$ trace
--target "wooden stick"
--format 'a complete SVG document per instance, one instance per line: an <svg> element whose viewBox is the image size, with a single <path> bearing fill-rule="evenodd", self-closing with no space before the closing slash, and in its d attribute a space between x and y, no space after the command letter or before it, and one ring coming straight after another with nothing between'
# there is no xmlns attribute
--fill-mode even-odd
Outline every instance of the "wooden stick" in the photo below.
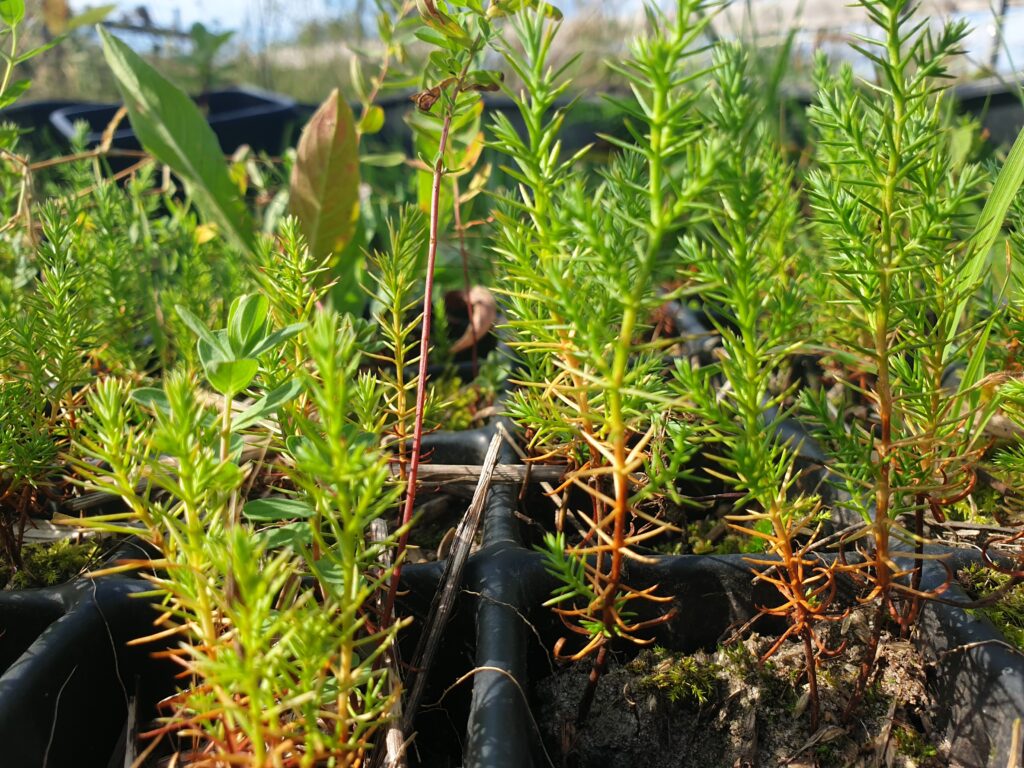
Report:
<svg viewBox="0 0 1024 768"><path fill-rule="evenodd" d="M491 481L497 483L521 483L525 481L538 482L549 487L549 481L559 481L567 468L563 465L533 465L499 464L493 468ZM476 465L423 464L420 468L420 485L436 485L454 483L476 483L481 476L483 467ZM106 492L90 492L63 504L68 513L79 513L116 501L120 497ZM136 487L136 493L143 493L149 481L142 481ZM393 474L398 475L398 468L393 468ZM256 456L259 452L254 450L250 456Z"/></svg>
<svg viewBox="0 0 1024 768"><path fill-rule="evenodd" d="M495 464L490 474L490 482L499 483L521 483L527 480L542 483L560 480L567 468L563 465L543 465ZM483 475L485 466L477 465L457 465L425 464L420 467L420 485L452 483L476 483Z"/></svg>

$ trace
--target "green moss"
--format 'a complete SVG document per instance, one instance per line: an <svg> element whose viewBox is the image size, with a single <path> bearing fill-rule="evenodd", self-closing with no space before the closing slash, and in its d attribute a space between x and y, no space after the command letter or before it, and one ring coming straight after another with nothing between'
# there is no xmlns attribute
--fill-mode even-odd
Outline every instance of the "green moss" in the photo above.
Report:
<svg viewBox="0 0 1024 768"><path fill-rule="evenodd" d="M65 582L82 572L88 565L94 561L99 551L99 547L92 543L74 544L67 540L43 544L31 544L24 547L22 553L24 568L15 572L8 564L0 564L0 587L4 587L16 589L51 586Z"/></svg>
<svg viewBox="0 0 1024 768"><path fill-rule="evenodd" d="M737 642L721 646L719 652L723 667L738 679L750 681L751 685L761 688L769 697L792 706L797 702L796 680L800 673L798 668L790 669L785 675L771 659L762 662L746 643Z"/></svg>
<svg viewBox="0 0 1024 768"><path fill-rule="evenodd" d="M670 701L704 705L714 693L720 668L716 664L696 656L675 654L661 647L656 647L650 650L643 651L629 666L629 670L639 675L639 685L641 689L657 691L665 694Z"/></svg>
<svg viewBox="0 0 1024 768"><path fill-rule="evenodd" d="M1024 584L1020 584L1004 594L998 602L993 605L977 609L971 612L985 616L1001 631L1010 642L1019 648L1024 649ZM974 595L980 596L989 593L1005 584L1010 577L979 565L972 565L960 571L958 575L965 588Z"/></svg>
<svg viewBox="0 0 1024 768"><path fill-rule="evenodd" d="M913 728L907 725L901 725L893 729L897 747L900 753L917 761L921 761L937 757L937 748L928 743L923 735Z"/></svg>
<svg viewBox="0 0 1024 768"><path fill-rule="evenodd" d="M825 765L834 765L837 761L841 759L841 753L835 744L831 743L817 744L813 749L813 753L816 760L816 764Z"/></svg>

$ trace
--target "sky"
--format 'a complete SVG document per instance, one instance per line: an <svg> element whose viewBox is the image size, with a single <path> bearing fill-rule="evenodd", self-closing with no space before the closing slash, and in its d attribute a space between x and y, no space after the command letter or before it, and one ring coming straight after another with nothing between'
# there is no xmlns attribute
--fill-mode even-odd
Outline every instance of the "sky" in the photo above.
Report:
<svg viewBox="0 0 1024 768"><path fill-rule="evenodd" d="M258 46L262 42L286 39L303 23L350 5L352 0L118 0L121 11L129 11L141 5L146 6L154 23L159 26L179 26L187 30L195 21L201 21L213 31L236 30L236 41ZM1004 36L1016 69L1024 68L1024 0L1011 0ZM992 15L979 12L968 17L975 31L967 45L978 58L987 59L991 44ZM605 0L608 4L622 10L635 10L641 0ZM71 0L72 8L77 10L112 0ZM1000 57L1000 69L1005 71L1011 68L1005 52ZM818 3L836 2L845 5L850 0L803 0ZM784 5L793 0L775 0ZM571 7L572 0L561 5ZM772 0L762 0L769 6Z"/></svg>
<svg viewBox="0 0 1024 768"><path fill-rule="evenodd" d="M115 0L121 11L130 11L139 6L146 7L154 23L160 26L174 26L178 24L187 29L196 21L201 21L212 30L233 29L245 34L247 23L251 28L259 18L272 18L278 30L276 36L287 36L287 32L304 22L330 13L341 7L351 7L353 0L269 0ZM71 7L76 10L115 1L111 0L71 0ZM641 0L606 0L610 5L627 10L637 8ZM572 7L573 0L561 4L566 7Z"/></svg>
<svg viewBox="0 0 1024 768"><path fill-rule="evenodd" d="M325 13L330 3L323 0L119 0L117 4L119 9L111 15L115 18L125 11L129 12L140 6L145 6L154 24L158 26L189 28L195 22L200 21L213 31L234 30L247 37L253 33L252 29L259 19L272 18L279 37L285 37L300 24ZM72 0L71 7L76 10L86 7L103 4L113 0Z"/></svg>

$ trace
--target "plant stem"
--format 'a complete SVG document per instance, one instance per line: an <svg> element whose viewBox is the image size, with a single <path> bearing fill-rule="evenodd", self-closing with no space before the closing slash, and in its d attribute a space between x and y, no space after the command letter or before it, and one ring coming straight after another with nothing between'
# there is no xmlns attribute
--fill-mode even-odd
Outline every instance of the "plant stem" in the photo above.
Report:
<svg viewBox="0 0 1024 768"><path fill-rule="evenodd" d="M610 547L611 560L607 576L603 575L600 557L595 569L596 590L601 598L600 613L607 637L615 632L619 620L616 605L621 583L629 499L629 468L627 463L628 433L623 405L622 391L630 359L634 349L633 340L643 293L647 288L653 263L660 250L666 227L664 218L662 142L668 104L668 87L657 80L652 99L650 123L649 192L650 219L647 245L631 290L625 301L619 334L615 346L608 390L608 441L611 445L614 501L612 543ZM598 681L605 668L606 645L603 641L593 661L588 685L578 713L581 719L587 714Z"/></svg>
<svg viewBox="0 0 1024 768"><path fill-rule="evenodd" d="M873 344L876 369L875 397L880 421L880 438L876 448L877 478L875 496L875 511L871 529L875 550L871 563L878 607L872 629L872 634L862 659L860 673L843 717L848 717L862 696L875 661L879 640L892 599L891 590L892 573L889 567L890 511L892 500L891 475L893 461L892 430L894 399L890 374L890 307L892 300L892 279L891 268L898 250L897 233L893 226L896 202L895 198L900 169L905 107L901 84L890 82L894 110L887 168L884 182L881 211L881 241L878 254L878 297L874 322ZM899 46L899 16L890 12L887 49L890 63L900 72L901 57Z"/></svg>
<svg viewBox="0 0 1024 768"><path fill-rule="evenodd" d="M395 565L381 619L381 625L386 628L390 623L408 539L408 525L412 518L415 502L423 432L423 424L426 401L426 387L433 304L432 299L439 231L441 185L446 171L444 163L453 117L454 100L458 97L473 57L470 57L455 81L451 103L446 103L437 156L434 163L429 220L429 235L422 315L422 325L413 436L406 493L401 524L404 529L400 536L396 551Z"/></svg>
<svg viewBox="0 0 1024 768"><path fill-rule="evenodd" d="M220 443L220 462L227 464L230 460L231 424L231 410L234 394L226 393L223 398ZM230 535L237 523L238 515L238 499L237 490L232 490L229 499L224 521L225 535L228 547L232 547ZM226 576L225 593L228 603L233 602L236 596L237 586L233 567L229 566ZM241 647L238 638L236 636L236 649L240 655Z"/></svg>
<svg viewBox="0 0 1024 768"><path fill-rule="evenodd" d="M4 95L9 85L15 64L17 45L17 25L10 26L11 42L10 52L8 56L2 81L0 83L0 98Z"/></svg>

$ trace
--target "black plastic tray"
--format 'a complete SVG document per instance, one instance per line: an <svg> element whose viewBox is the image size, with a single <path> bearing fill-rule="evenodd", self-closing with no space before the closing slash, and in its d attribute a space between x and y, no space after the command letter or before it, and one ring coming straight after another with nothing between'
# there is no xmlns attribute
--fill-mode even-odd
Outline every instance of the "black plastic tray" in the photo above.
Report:
<svg viewBox="0 0 1024 768"><path fill-rule="evenodd" d="M217 137L225 154L230 154L244 143L256 150L278 155L288 144L297 122L296 101L285 96L248 88L232 88L203 94L195 99L207 113L207 121ZM119 104L98 104L57 109L50 116L50 122L58 134L66 141L72 140L75 122L85 121L89 126L86 138L87 147L95 147L101 142L103 133L119 108ZM114 134L111 146L118 149L137 150L142 148L127 118Z"/></svg>
<svg viewBox="0 0 1024 768"><path fill-rule="evenodd" d="M416 741L410 753L410 765L477 768L518 768L546 765L528 698L534 680L550 671L549 655L554 639L565 633L549 609L542 606L554 585L541 556L522 545L516 485L493 485L484 516L482 546L468 561L463 587L423 699L426 704L415 721ZM94 584L81 582L47 593L16 598L21 614L41 624L60 616L0 680L0 740L11 765L36 766L49 743L48 766L104 767L110 754L115 756L124 719L125 690L140 690L140 699L151 703L170 686L167 669L148 657L152 648L126 648L124 641L147 631L153 610L128 595L147 586L136 579L116 578ZM952 745L952 757L968 768L1004 768L1010 758L1015 723L1024 720L1024 655L1001 644L999 634L985 621L955 607L928 602L920 620L916 643L935 669L933 687L940 701L950 702L943 720L936 724ZM657 643L682 652L714 647L727 628L754 617L757 605L772 601L763 583L753 587L748 565L741 555L660 557L653 566L627 562L626 580L636 586L658 583L660 594L675 596L675 617L657 629ZM401 610L414 624L402 637L403 654L409 654L440 577L440 563L423 563L403 568ZM493 431L488 429L430 435L433 461L479 464ZM925 570L925 588L944 579L945 569L932 564ZM966 599L954 584L945 594L952 599ZM80 745L90 744L87 759ZM507 450L500 461L513 461ZM765 618L758 628L770 631ZM0 617L6 600L0 595Z"/></svg>

